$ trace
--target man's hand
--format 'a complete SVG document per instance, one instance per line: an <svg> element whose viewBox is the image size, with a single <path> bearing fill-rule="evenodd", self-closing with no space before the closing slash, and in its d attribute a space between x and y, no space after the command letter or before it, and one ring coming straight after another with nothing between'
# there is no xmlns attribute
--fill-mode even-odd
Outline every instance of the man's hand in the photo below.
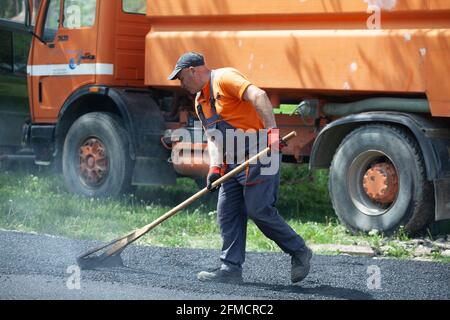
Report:
<svg viewBox="0 0 450 320"><path fill-rule="evenodd" d="M278 128L271 128L269 129L268 130L268 146L274 151L282 151L283 148L287 146L286 142L282 141L280 137Z"/></svg>
<svg viewBox="0 0 450 320"><path fill-rule="evenodd" d="M217 180L222 177L223 173L222 168L219 166L211 166L208 173L207 178L207 189L211 191L215 190L216 189L212 189L212 184Z"/></svg>

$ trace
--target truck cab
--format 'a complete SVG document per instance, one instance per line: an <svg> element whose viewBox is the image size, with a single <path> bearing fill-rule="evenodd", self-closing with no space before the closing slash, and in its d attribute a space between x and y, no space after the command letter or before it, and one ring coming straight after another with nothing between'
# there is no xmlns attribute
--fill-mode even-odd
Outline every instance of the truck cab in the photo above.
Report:
<svg viewBox="0 0 450 320"><path fill-rule="evenodd" d="M11 92L5 84L1 90L6 93L2 98L10 101L1 104L3 109L14 109L15 123L4 112L1 120L15 130L7 130L15 139L3 136L0 144L12 144L14 148L3 148L3 155L9 159L17 159L15 152L25 146L36 164L43 165L53 164L63 170L69 190L89 196L114 196L129 190L131 185L155 183L160 184L175 183L176 174L167 160L171 155L161 144L160 140L166 127L159 105L159 96L151 92L144 84L144 50L145 36L150 29L150 23L145 15L146 1L58 0L24 1L8 0L0 21L2 40L6 45L14 45L9 54L15 54L15 58L1 57L8 60L9 75L4 72L8 66L2 63L2 81L11 85L11 76L18 83ZM23 60L19 65L19 52ZM20 39L23 45L19 51Z"/></svg>

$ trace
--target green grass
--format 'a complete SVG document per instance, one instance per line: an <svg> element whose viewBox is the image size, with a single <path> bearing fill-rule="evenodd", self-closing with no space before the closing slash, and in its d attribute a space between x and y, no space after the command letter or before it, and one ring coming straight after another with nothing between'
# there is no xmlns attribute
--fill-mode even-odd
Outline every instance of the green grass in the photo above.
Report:
<svg viewBox="0 0 450 320"><path fill-rule="evenodd" d="M292 113L297 107L297 105L289 105L284 104L280 105L280 108L274 108L274 114L292 114Z"/></svg>
<svg viewBox="0 0 450 320"><path fill-rule="evenodd" d="M110 240L149 223L170 209L169 206L155 204L138 199L131 195L125 196L118 200L108 199L88 199L67 193L64 188L60 176L45 177L29 175L1 175L0 182L1 186L0 201L0 224L1 228L52 234L84 239ZM213 215L203 214L202 206L186 211L178 217L167 221L152 232L150 237L144 237L144 243L182 247L191 246L190 241L199 243L193 247L207 246L206 242L210 240L219 241L216 236L218 232ZM212 235L211 239L201 236L204 234Z"/></svg>
<svg viewBox="0 0 450 320"><path fill-rule="evenodd" d="M404 248L399 245L395 244L391 244L392 248L387 251L387 255L391 257L393 257L401 259L405 259L410 257L410 252Z"/></svg>
<svg viewBox="0 0 450 320"><path fill-rule="evenodd" d="M179 179L177 186L161 187L140 187L134 195L126 195L119 199L91 199L71 194L66 191L61 175L15 173L0 173L0 227L4 228L66 236L84 239L109 240L136 228L146 225L190 196L198 189L196 185L191 179ZM300 233L304 233L307 240L316 240L320 243L326 243L337 239L336 229L343 230L331 217L332 213L328 198L314 197L313 193L323 193L322 187L313 182L314 176L305 178L306 167L294 174L288 166L282 177L292 183L298 178L311 186L303 190L295 190L290 186L282 187L279 198L280 210L292 226ZM220 248L219 230L216 221L216 204L213 196L204 201L200 200L184 211L178 214L153 230L150 235L143 238L142 242L156 245L201 248ZM257 227L250 220L248 230L249 250L266 250L273 251L278 249L274 243L263 236ZM309 196L301 197L297 192L304 192L308 190ZM325 215L318 213L321 207ZM328 225L323 228L319 227L324 223ZM316 176L321 179L321 173Z"/></svg>
<svg viewBox="0 0 450 320"><path fill-rule="evenodd" d="M81 197L67 192L61 174L35 173L0 173L0 228L19 231L43 233L81 239L94 239L106 241L114 239L151 222L196 192L197 186L191 179L179 179L177 185L166 187L156 186L139 188L134 195L125 195L119 199L98 199ZM377 249L385 240L382 236L352 235L339 223L331 207L327 189L327 172L321 171L310 174L306 166L283 165L278 204L280 212L291 226L310 244L343 244L368 243ZM221 244L220 234L216 219L216 204L214 196L198 201L185 210L163 223L139 240L139 243L159 246L219 249ZM247 251L280 251L277 245L265 237L251 220L248 225ZM404 252L402 248L393 246L393 250L387 255L397 258L410 258L410 253ZM407 239L406 234L399 232L398 239ZM446 262L445 258L436 255L434 259Z"/></svg>
<svg viewBox="0 0 450 320"><path fill-rule="evenodd" d="M433 253L433 260L435 260L445 263L450 263L450 257L445 257L443 256L439 253Z"/></svg>

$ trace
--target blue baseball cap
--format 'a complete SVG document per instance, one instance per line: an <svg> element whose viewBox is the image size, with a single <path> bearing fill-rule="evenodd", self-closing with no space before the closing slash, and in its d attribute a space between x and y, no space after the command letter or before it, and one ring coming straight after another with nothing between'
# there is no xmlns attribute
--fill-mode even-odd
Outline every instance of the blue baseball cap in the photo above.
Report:
<svg viewBox="0 0 450 320"><path fill-rule="evenodd" d="M192 67L196 67L205 65L205 61L203 56L199 53L193 52L187 52L182 55L177 62L175 68L168 78L168 80L175 80L177 77L180 71L186 68Z"/></svg>

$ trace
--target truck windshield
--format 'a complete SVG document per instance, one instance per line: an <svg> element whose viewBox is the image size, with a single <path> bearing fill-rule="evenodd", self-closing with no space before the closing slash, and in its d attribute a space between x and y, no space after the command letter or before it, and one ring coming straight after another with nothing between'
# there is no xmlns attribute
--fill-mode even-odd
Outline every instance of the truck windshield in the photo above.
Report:
<svg viewBox="0 0 450 320"><path fill-rule="evenodd" d="M60 1L58 0L50 0L47 11L46 16L44 29L43 36L43 40L49 42L53 41L56 35L59 24L60 10Z"/></svg>
<svg viewBox="0 0 450 320"><path fill-rule="evenodd" d="M64 0L64 19L63 26L64 28L73 29L85 27L89 27L93 26L95 22L96 8L97 0Z"/></svg>
<svg viewBox="0 0 450 320"><path fill-rule="evenodd" d="M3 0L1 1L0 12L0 19L7 20L20 23L22 24L25 23L26 13L26 8L25 1L27 0Z"/></svg>
<svg viewBox="0 0 450 320"><path fill-rule="evenodd" d="M34 0L33 3L32 20L32 26L35 26L38 13L41 1L42 0Z"/></svg>

